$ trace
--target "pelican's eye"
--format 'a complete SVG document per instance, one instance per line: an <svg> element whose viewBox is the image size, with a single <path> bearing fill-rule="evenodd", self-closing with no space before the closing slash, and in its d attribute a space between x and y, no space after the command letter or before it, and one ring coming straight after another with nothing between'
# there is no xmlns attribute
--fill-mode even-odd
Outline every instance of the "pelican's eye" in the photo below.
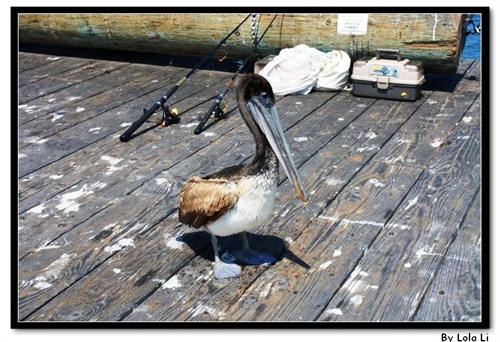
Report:
<svg viewBox="0 0 500 342"><path fill-rule="evenodd" d="M261 91L260 96L265 104L268 106L271 106L273 104L273 100L272 99L267 92L262 92Z"/></svg>

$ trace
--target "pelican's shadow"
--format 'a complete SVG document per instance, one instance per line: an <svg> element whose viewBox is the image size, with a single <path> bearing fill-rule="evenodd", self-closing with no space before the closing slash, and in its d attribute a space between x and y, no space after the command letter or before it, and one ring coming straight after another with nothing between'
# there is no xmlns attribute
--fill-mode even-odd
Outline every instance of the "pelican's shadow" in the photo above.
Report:
<svg viewBox="0 0 500 342"><path fill-rule="evenodd" d="M247 233L248 241L251 248L259 252L267 254L276 258L278 262L286 258L306 269L311 268L308 264L289 250L284 240L278 237L270 235L260 235ZM192 249L195 254L207 260L214 261L214 255L211 240L211 236L208 232L202 231L184 233L175 240L185 243L188 247ZM221 256L227 251L238 250L243 248L242 241L238 233L227 237L218 237L219 252Z"/></svg>

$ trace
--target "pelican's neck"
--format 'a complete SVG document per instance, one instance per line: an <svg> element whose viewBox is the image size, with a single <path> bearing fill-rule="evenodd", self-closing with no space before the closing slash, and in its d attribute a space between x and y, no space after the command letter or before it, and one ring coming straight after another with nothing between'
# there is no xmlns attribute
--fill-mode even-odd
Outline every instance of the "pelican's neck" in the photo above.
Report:
<svg viewBox="0 0 500 342"><path fill-rule="evenodd" d="M240 109L243 118L245 122L252 134L254 138L255 144L255 154L253 159L250 165L254 172L262 172L268 170L272 171L277 173L278 167L278 161L276 156L274 152L268 142L266 137L253 119L246 106L243 102Z"/></svg>
<svg viewBox="0 0 500 342"><path fill-rule="evenodd" d="M254 137L255 143L255 154L253 159L252 164L260 165L261 167L268 163L270 167L271 166L278 165L277 158L275 154L264 135L258 127L255 126L256 130L251 130Z"/></svg>

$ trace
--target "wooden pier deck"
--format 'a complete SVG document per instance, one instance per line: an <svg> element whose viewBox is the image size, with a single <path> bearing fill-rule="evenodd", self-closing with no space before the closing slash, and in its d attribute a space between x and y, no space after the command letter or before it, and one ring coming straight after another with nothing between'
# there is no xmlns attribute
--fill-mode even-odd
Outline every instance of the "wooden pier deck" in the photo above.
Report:
<svg viewBox="0 0 500 342"><path fill-rule="evenodd" d="M233 90L227 95L228 116L196 136L192 133L199 120L233 74L215 70L199 70L175 93L170 103L180 111L181 123L163 128L154 125L154 117L138 130L153 128L125 143L118 140L123 131L190 69L137 62L106 59L101 56L69 56L50 49L46 52L27 49L19 53L19 123L18 310L17 325L26 322L190 322L194 321L231 322L327 322L482 322L481 225L481 89L480 60L462 60L456 74L427 74L422 97L414 103L353 97L349 92L314 92L308 95L279 97L276 107L310 199L306 205L298 199L289 180L282 175L274 213L267 223L249 235L251 245L278 258L277 263L267 266L245 266L239 279L214 280L212 270L213 255L208 233L181 225L177 215L179 190L189 176L208 174L226 166L248 161L253 153L253 140L236 109ZM220 239L223 251L241 243L238 236Z"/></svg>

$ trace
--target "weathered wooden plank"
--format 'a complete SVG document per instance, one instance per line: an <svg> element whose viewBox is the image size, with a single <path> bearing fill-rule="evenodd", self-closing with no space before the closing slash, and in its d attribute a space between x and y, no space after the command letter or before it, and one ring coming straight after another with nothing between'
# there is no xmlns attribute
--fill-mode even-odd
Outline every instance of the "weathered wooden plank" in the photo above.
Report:
<svg viewBox="0 0 500 342"><path fill-rule="evenodd" d="M46 78L56 76L59 74L67 72L74 69L78 69L84 67L88 70L92 67L91 63L96 61L86 58L73 58L61 56L49 56L45 58L51 62L41 65L41 66L24 71L19 71L19 79L18 81L19 87L23 87L30 83ZM32 55L40 56L37 53Z"/></svg>
<svg viewBox="0 0 500 342"><path fill-rule="evenodd" d="M313 117L307 120L302 120L298 122L288 131L290 136L294 137L288 144L299 152L294 155L294 160L297 165L301 165L313 156L311 153L318 153L323 147L329 143L349 125L361 115L370 109L376 100L367 98L355 97L348 92L342 92L323 105L314 110ZM302 104L301 96L296 96L296 103ZM310 95L314 99L316 95Z"/></svg>
<svg viewBox="0 0 500 342"><path fill-rule="evenodd" d="M43 96L30 101L27 103L19 104L19 114L18 123L21 125L31 120L35 120L39 117L55 112L70 104L75 104L85 98L99 93L107 89L101 85L96 84L94 89L85 87L86 82L82 85L77 79L70 81L66 81L66 84L57 91L57 98L53 96ZM127 65L126 64L114 62L97 62L93 65L97 67L91 73L95 74L101 72L101 78L106 78L110 71L116 71L116 74L110 74L117 76L124 73L119 70ZM108 86L112 87L120 82L125 83L128 79L122 75L119 80L114 80L109 82ZM33 85L37 88L41 85L35 82L25 87L29 93L37 93L36 89L31 90L30 86ZM83 79L85 71L80 70L80 72L75 71L75 75L82 74L81 78ZM43 82L50 82L50 80L44 79ZM92 79L91 74L87 80ZM42 87L42 92L47 93Z"/></svg>
<svg viewBox="0 0 500 342"><path fill-rule="evenodd" d="M67 91L72 91L72 97L86 97L88 92L94 94L101 91L107 87L122 83L127 80L126 76L129 69L126 68L129 63L121 63L106 61L96 61L92 67L84 66L53 76L40 79L19 88L19 106L22 111L20 111L20 121L23 122L24 118L21 114L25 113L29 114L33 113L33 107L26 111L27 103L33 100L40 98L50 103L52 98L52 94L62 89L70 88ZM97 89L82 89L80 86L82 82L92 79Z"/></svg>
<svg viewBox="0 0 500 342"><path fill-rule="evenodd" d="M458 69L456 73L449 75L446 80L435 87L435 91L454 93L458 95L461 95L457 88L458 85L466 75L465 74L471 69L472 74L469 74L470 80L474 80L474 77L480 77L480 70L478 75L476 70L475 72L474 69L481 65L481 61L479 60L467 59L469 60L463 60ZM471 90L475 88L475 86L471 84Z"/></svg>
<svg viewBox="0 0 500 342"><path fill-rule="evenodd" d="M62 57L58 56L49 56L42 54L37 54L22 52L18 53L19 64L18 69L20 73L46 65L58 60Z"/></svg>
<svg viewBox="0 0 500 342"><path fill-rule="evenodd" d="M141 238L140 234L155 226L168 211L165 211L164 196L170 196L171 191L179 189L174 176L164 172L161 177L146 184L148 198L138 193L127 196L114 208L106 208L75 227L49 245L35 250L31 255L20 260L20 301L19 306L20 320L70 286L74 288L79 287L82 281L78 281L121 250L125 248L134 248ZM75 300L90 302L89 298L98 299L99 287L111 284L116 287L123 287L123 282L114 283L114 277L107 277L108 282L100 285L96 288L88 289L95 294L89 297L83 296L83 289L70 304L73 314L79 313L80 307L75 305ZM151 257L151 253L144 249L139 249L140 258L131 260L137 273L144 269L137 264L137 260ZM118 256L113 259L115 267L123 269L125 261ZM162 227L156 227L155 233L163 235ZM45 310L38 319L49 319L49 315L44 315ZM125 276L129 273L124 271L119 277ZM120 272L111 270L112 274L116 274ZM76 315L72 320L79 320ZM88 277L94 281L98 278ZM112 293L101 293L108 296ZM115 289L115 293L123 292ZM125 214L130 215L127 219Z"/></svg>
<svg viewBox="0 0 500 342"><path fill-rule="evenodd" d="M420 167L425 167L442 146L449 143L448 138L455 127L480 93L480 63L476 63L464 71L460 81L456 86L457 93L443 92L439 91L433 92L412 117L396 133L389 142L376 156L375 161L391 163Z"/></svg>
<svg viewBox="0 0 500 342"><path fill-rule="evenodd" d="M260 44L259 49L263 55L278 54L281 49L306 44L324 51L341 50L345 51L353 58L372 56L377 48L400 48L404 57L415 60L423 60L426 70L436 72L454 72L459 63L459 56L465 40L463 28L465 14L457 13L370 13L366 19L366 34L338 33L339 29L339 13L286 13L277 16L272 28L268 32ZM126 14L120 13L36 14L31 13L19 15L19 34L21 42L49 44L160 53L175 55L195 55L202 56L207 53L245 18L246 14L217 13L216 15L201 13L156 13ZM223 57L225 53L232 58L242 58L249 54L252 42L251 20L248 20L239 30L237 35L231 36L218 54ZM274 16L273 14L262 14L257 17L260 35L267 28Z"/></svg>
<svg viewBox="0 0 500 342"><path fill-rule="evenodd" d="M444 261L419 307L414 319L418 321L479 321L486 316L482 310L484 299L482 288L483 272L487 272L481 261L482 239L481 229L488 229L481 222L481 192L476 195L474 202L457 234L456 240L452 243L444 258ZM480 101L477 100L469 112L480 112ZM462 121L470 123L472 116L466 116ZM463 139L467 135L455 135Z"/></svg>
<svg viewBox="0 0 500 342"><path fill-rule="evenodd" d="M21 149L28 145L34 136L39 140L43 140L63 130L89 119L102 113L120 106L124 103L131 101L153 90L156 90L158 81L152 73L153 70L157 70L159 68L134 66L134 72L130 72L130 80L115 87L110 85L109 89L86 98L81 98L79 102L65 106L53 112L49 111L44 115L40 115L33 119L25 122L19 126L19 146ZM56 93L52 95L52 100L56 101L59 96ZM94 85L90 82L89 87Z"/></svg>
<svg viewBox="0 0 500 342"><path fill-rule="evenodd" d="M484 304L483 288L481 279L485 270L481 261L481 203L479 193L471 209L467 214L466 220L457 235L457 239L451 246L440 269L420 306L415 316L415 321L481 321L487 314L482 311Z"/></svg>
<svg viewBox="0 0 500 342"><path fill-rule="evenodd" d="M438 269L456 236L463 221L478 191L480 184L480 138L478 133L480 125L480 110L467 113L467 122L462 120L451 138L452 143L443 147L438 155L408 194L388 223L357 265L358 272L353 272L347 281L328 304L322 319L340 321L406 321L413 320L420 304ZM454 278L455 274L447 276Z"/></svg>

